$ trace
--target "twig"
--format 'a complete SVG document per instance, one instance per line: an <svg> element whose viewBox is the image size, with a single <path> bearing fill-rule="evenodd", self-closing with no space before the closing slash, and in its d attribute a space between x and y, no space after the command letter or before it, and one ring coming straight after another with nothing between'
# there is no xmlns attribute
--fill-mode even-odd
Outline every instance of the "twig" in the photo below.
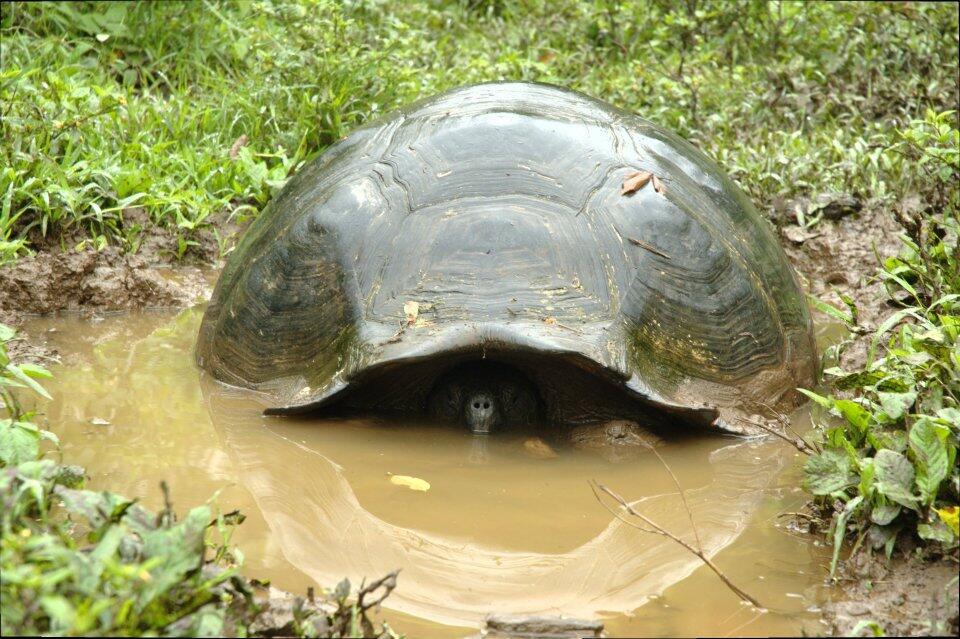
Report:
<svg viewBox="0 0 960 639"><path fill-rule="evenodd" d="M811 521L822 521L821 518L810 514L796 511L787 511L777 515L778 518L792 516L796 517L805 518Z"/></svg>
<svg viewBox="0 0 960 639"><path fill-rule="evenodd" d="M626 512L642 521L653 529L658 534L667 537L677 543L704 562L740 599L759 608L763 608L755 599L734 584L705 554L702 549L695 548L680 538L658 525L654 521L637 511L620 496L606 486L593 481L591 486L598 501L605 506L597 491L603 491L617 501ZM685 508L687 502L684 500Z"/></svg>
<svg viewBox="0 0 960 639"><path fill-rule="evenodd" d="M669 260L672 259L669 255L658 249L652 245L648 243L641 240L630 237L627 237L628 241L632 244L639 247L643 248L659 256Z"/></svg>
<svg viewBox="0 0 960 639"><path fill-rule="evenodd" d="M814 449L801 438L793 439L775 429L755 420L746 418L740 418L740 420L752 424L765 431L789 443L802 453L809 454L814 454L818 451Z"/></svg>
<svg viewBox="0 0 960 639"><path fill-rule="evenodd" d="M796 431L791 427L789 417L780 411L777 410L765 402L760 402L760 405L764 407L773 414L778 423L782 424L783 428L791 433L810 449L816 453L820 452L817 446L811 444Z"/></svg>
<svg viewBox="0 0 960 639"><path fill-rule="evenodd" d="M685 498L685 492L681 487L677 478L670 467L656 450L654 446L648 445L649 450L654 454L671 477L683 503L684 509L686 510L698 549L702 550L702 543L700 539L693 519L692 512Z"/></svg>
<svg viewBox="0 0 960 639"><path fill-rule="evenodd" d="M381 604L396 587L396 580L399 570L394 570L383 577L360 589L357 595L357 607L364 613L369 609ZM384 589L384 593L368 604L364 602L364 597L373 593L382 587Z"/></svg>

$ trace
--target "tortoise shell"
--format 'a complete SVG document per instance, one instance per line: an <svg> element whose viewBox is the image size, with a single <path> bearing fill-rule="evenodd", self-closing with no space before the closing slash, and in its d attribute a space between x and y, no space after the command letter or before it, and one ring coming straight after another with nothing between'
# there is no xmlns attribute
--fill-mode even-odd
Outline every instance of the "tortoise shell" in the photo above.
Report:
<svg viewBox="0 0 960 639"><path fill-rule="evenodd" d="M554 420L579 422L601 405L656 410L738 432L751 432L748 416L764 407L782 407L795 399L795 387L813 384L817 361L810 316L798 282L770 227L742 192L712 161L685 141L646 120L576 92L542 84L492 83L462 88L422 101L359 129L303 167L276 196L229 257L204 316L196 352L199 365L224 383L263 391L270 413L309 412L351 402L390 408L421 406L433 380L445 369L464 361L488 359L515 366L540 386Z"/></svg>

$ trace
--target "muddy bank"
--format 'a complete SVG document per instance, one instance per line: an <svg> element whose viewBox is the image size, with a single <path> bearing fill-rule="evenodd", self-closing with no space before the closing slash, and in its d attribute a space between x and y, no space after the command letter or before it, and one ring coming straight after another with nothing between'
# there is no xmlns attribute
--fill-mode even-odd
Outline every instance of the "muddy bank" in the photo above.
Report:
<svg viewBox="0 0 960 639"><path fill-rule="evenodd" d="M893 558L891 562L861 554L841 566L839 594L823 607L824 620L833 635L851 635L860 625L859 636L872 636L871 628L865 626L870 622L877 622L887 636L957 636L960 631L958 624L958 563L949 558L934 562L927 562L910 555Z"/></svg>
<svg viewBox="0 0 960 639"><path fill-rule="evenodd" d="M178 238L173 231L155 228L142 232L137 252L125 252L113 245L98 251L80 236L53 238L33 238L34 254L19 259L16 263L0 266L0 322L17 327L27 317L65 311L96 315L110 312L157 308L183 308L209 299L221 265L219 237L224 246L232 245L242 230L241 226L224 219L198 234L182 257L177 258ZM42 337L35 336L32 340L17 339L9 345L14 359L40 362L58 359L56 351L47 345ZM135 209L126 216L131 222L139 219Z"/></svg>
<svg viewBox="0 0 960 639"><path fill-rule="evenodd" d="M837 292L850 296L858 308L860 324L868 329L875 328L893 309L888 303L883 285L875 275L878 265L877 256L883 259L897 254L902 245L897 236L904 231L890 210L868 206L856 213L851 212L836 219L824 219L811 229L805 229L795 223L793 216L797 206L810 206L804 202L779 203L771 215L778 226L781 244L799 275L807 292L840 308L846 309ZM839 364L843 369L852 370L864 364L870 335L860 335L843 351ZM815 315L820 322L830 318Z"/></svg>

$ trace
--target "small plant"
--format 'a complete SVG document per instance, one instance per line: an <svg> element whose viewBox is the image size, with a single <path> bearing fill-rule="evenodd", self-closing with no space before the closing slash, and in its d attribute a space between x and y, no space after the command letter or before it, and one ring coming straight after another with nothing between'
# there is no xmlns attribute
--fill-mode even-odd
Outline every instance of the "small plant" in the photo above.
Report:
<svg viewBox="0 0 960 639"><path fill-rule="evenodd" d="M847 371L834 366L823 371L835 394L824 396L808 390L802 391L838 419L820 426L822 449L806 460L804 485L826 509L832 510L833 575L842 543L850 535L854 536L853 552L864 546L892 553L900 537L916 535L931 550L953 551L957 548L960 481L957 456L960 427L960 269L957 178L960 167L957 130L947 123L947 115L928 112L926 120L913 122L901 136L909 148L895 147L895 152L915 154L916 165L924 167L925 190L945 206L943 214L903 213L899 219L905 230L901 253L883 261L878 273L893 306L900 307L872 331L859 324L855 305L845 297L846 312L819 301L815 306L847 324L853 333L872 334L866 364L859 370Z"/></svg>

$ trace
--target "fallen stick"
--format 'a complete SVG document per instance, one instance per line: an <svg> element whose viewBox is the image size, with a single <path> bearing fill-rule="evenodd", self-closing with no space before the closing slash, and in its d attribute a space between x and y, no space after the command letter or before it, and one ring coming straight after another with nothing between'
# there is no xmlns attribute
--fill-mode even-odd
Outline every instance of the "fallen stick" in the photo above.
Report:
<svg viewBox="0 0 960 639"><path fill-rule="evenodd" d="M702 548L695 548L680 538L663 528L628 504L622 497L604 485L591 480L591 486L599 503L621 521L646 532L651 532L668 538L680 545L705 563L723 582L733 592L742 600L751 604L758 608L763 608L755 599L734 584L704 553ZM598 493L598 489L612 497L629 514L639 519L653 530L648 529L622 518L605 504ZM684 497L683 502L692 523L692 515Z"/></svg>

